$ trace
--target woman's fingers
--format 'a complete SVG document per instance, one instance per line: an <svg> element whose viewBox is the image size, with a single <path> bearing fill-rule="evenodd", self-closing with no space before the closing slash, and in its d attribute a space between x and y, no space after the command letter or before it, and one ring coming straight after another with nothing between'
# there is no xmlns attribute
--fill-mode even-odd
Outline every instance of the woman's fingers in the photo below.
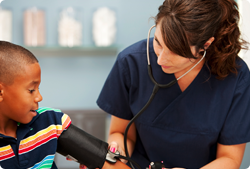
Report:
<svg viewBox="0 0 250 169"><path fill-rule="evenodd" d="M114 153L116 152L118 148L118 144L115 142L111 142L110 145L110 150L113 154Z"/></svg>
<svg viewBox="0 0 250 169"><path fill-rule="evenodd" d="M123 149L121 149L117 143L118 142L114 142L114 141L110 143L110 148L109 148L112 153L115 153L117 151L121 154L119 155L125 156L126 156L126 155ZM122 162L126 164L128 161L124 159L120 159Z"/></svg>

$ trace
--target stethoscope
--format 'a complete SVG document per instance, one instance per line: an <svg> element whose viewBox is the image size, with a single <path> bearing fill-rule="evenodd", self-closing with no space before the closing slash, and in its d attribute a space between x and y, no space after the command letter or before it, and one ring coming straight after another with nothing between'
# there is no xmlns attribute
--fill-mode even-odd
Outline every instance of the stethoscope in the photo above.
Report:
<svg viewBox="0 0 250 169"><path fill-rule="evenodd" d="M161 84L157 83L153 76L152 69L150 62L149 53L149 42L151 30L155 27L157 26L155 25L153 25L149 30L147 40L147 54L148 70L148 74L151 80L154 84L154 87L151 95L148 101L140 111L131 119L126 128L124 134L124 147L126 155L126 157L129 157L127 145L127 135L129 128L134 121L143 113L150 104L158 90L160 89L158 88L166 88L170 87L176 83L179 80L187 74L194 68L204 59L206 54L206 50L205 50L203 55L201 59L193 66L186 72L181 76L176 79L173 80L167 84ZM134 167L130 161L129 162L131 167L134 169ZM138 166L137 164L136 166Z"/></svg>

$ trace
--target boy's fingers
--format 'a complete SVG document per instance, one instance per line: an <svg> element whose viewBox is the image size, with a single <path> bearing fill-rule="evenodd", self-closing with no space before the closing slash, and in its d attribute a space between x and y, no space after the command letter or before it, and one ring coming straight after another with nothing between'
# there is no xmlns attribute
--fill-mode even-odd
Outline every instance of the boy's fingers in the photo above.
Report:
<svg viewBox="0 0 250 169"><path fill-rule="evenodd" d="M87 169L87 167L85 165L81 164L79 165L79 169Z"/></svg>
<svg viewBox="0 0 250 169"><path fill-rule="evenodd" d="M70 158L66 157L66 160L71 161L72 161Z"/></svg>

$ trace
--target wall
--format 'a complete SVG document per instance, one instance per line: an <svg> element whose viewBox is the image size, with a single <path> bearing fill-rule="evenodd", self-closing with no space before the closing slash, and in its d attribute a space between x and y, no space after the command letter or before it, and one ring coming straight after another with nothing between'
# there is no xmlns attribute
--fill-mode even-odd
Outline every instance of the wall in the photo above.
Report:
<svg viewBox="0 0 250 169"><path fill-rule="evenodd" d="M250 29L249 31L250 23L250 18L249 20L250 12L250 0L238 0L241 16L240 24L242 33L242 37L249 42L250 42ZM242 50L240 54L242 58L246 61L249 66L250 66L250 51Z"/></svg>
<svg viewBox="0 0 250 169"><path fill-rule="evenodd" d="M127 46L141 39L146 38L148 30L153 22L149 22L148 19L156 14L157 8L162 2L162 0L147 1L135 0L95 0L91 1L87 0L72 0L68 1L64 0L24 0L20 1L12 0L4 0L1 5L4 8L12 9L13 13L13 42L18 44L23 45L23 28L22 21L23 19L22 12L26 9L30 7L36 6L46 11L46 19L47 45L57 45L57 28L59 13L63 8L70 6L77 8L79 11L79 17L83 24L83 45L93 45L94 43L92 39L92 17L93 13L98 7L107 6L116 12L117 16L117 28L118 30L115 45L117 45L119 50L121 50ZM46 58L40 57L38 58L42 69L42 81L40 89L44 99L40 104L40 106L47 106L65 109L95 109L97 107L95 102L103 84L115 60L116 56L110 56L104 57L100 56L72 57L64 57L60 58L51 56Z"/></svg>
<svg viewBox="0 0 250 169"><path fill-rule="evenodd" d="M238 0L237 3L238 1L241 17L240 23L240 27L242 32L242 37L249 42L250 42L250 28L249 30L250 24L250 17L249 19L250 13L250 0ZM250 167L250 161L249 163L250 155L250 143L248 143L245 151L245 155L241 166L241 169L245 169L249 167ZM240 54L241 57L245 60L249 67L250 67L250 51L242 50ZM248 44L249 48L250 48L250 47Z"/></svg>

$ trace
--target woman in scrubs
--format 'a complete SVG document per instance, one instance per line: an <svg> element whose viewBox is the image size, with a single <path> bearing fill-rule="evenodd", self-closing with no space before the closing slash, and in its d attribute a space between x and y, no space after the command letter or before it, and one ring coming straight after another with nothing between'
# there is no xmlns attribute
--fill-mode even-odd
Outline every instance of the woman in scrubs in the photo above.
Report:
<svg viewBox="0 0 250 169"><path fill-rule="evenodd" d="M153 75L158 83L166 84L180 77L198 62L196 67L189 72L169 88L160 88L148 108L137 118L128 131L127 142L129 155L144 169L153 161L163 161L166 168L178 167L192 169L200 168L205 169L235 169L239 168L243 157L246 143L250 141L250 77L249 70L246 64L238 55L239 51L246 46L246 42L240 38L240 33L238 25L239 15L237 4L232 0L165 0L161 6L155 20L156 27L154 37L150 39L149 52ZM124 146L123 142L125 129L130 120L134 117L147 102L150 96L154 86L147 72L147 49L146 40L141 40L120 52L98 98L97 103L100 108L112 115L109 136L110 149L113 153L117 150L124 155Z"/></svg>

